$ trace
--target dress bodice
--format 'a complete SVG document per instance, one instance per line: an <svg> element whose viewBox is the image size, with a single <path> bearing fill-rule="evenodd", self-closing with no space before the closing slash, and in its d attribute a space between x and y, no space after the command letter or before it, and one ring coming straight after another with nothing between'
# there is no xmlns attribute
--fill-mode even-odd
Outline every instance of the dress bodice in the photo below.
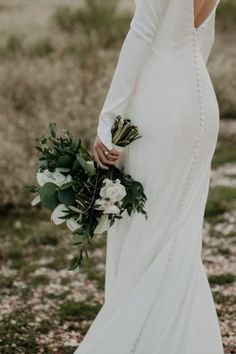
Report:
<svg viewBox="0 0 236 354"><path fill-rule="evenodd" d="M130 28L120 52L119 58L109 90L99 117L99 122L97 130L97 134L103 143L108 149L112 148L111 128L117 115L125 116L137 79L151 52L155 52L165 60L170 61L174 50L184 56L188 47L192 44L192 34L197 35L199 49L205 63L207 62L214 40L215 16L215 11L220 0L217 0L215 7L201 26L196 30L194 26L194 4L193 0L135 0L136 7L134 15L130 24Z"/></svg>

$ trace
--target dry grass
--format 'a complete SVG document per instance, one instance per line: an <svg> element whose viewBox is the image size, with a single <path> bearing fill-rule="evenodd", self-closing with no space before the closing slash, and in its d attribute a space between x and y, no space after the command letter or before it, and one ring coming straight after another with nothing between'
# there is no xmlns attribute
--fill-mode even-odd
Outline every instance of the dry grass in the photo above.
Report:
<svg viewBox="0 0 236 354"><path fill-rule="evenodd" d="M94 0L81 2L82 6L77 7L73 1L68 1L65 8L63 1L57 0L53 2L46 0L30 3L24 0L14 0L10 2L1 0L0 5L0 78L1 82L0 93L0 122L1 126L0 155L0 207L28 203L29 199L24 190L24 185L32 183L34 178L34 170L36 158L34 148L34 139L46 131L49 122L57 122L59 127L67 127L76 135L82 136L85 144L91 147L96 131L97 119L109 86L122 42L127 31L131 17L130 12L120 12L112 0ZM223 0L226 5L221 8L221 14L217 21L219 32L209 66L220 104L222 115L236 117L235 94L235 67L233 63L235 55L234 40L235 33L224 26L224 12L229 15L227 23L231 23L230 28L234 28L234 20L229 20L233 15L229 9L233 0ZM132 6L131 1L123 1L123 8Z"/></svg>

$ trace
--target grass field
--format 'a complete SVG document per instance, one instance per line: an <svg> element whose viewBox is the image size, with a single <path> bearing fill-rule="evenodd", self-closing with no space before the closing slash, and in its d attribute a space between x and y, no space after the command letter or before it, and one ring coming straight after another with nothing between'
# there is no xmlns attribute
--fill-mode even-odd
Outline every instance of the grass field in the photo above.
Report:
<svg viewBox="0 0 236 354"><path fill-rule="evenodd" d="M104 235L97 239L93 255L80 271L68 272L67 267L73 255L70 238L65 228L52 226L48 214L40 209L33 210L28 206L32 197L25 192L24 185L34 183L35 160L34 139L46 131L49 122L57 122L59 128L69 128L76 136L82 136L86 146L91 148L96 131L98 116L108 89L124 37L128 30L134 3L130 0L119 1L117 9L111 0L74 1L50 0L33 1L27 0L0 0L0 158L0 216L1 220L0 279L0 350L2 354L44 353L69 354L77 347L102 305L104 298L104 280L106 239ZM212 176L204 223L203 257L220 321L226 354L236 354L235 326L236 294L236 134L235 68L236 10L235 0L222 0L217 16L217 37L208 67L219 100L222 118L219 139L212 163Z"/></svg>

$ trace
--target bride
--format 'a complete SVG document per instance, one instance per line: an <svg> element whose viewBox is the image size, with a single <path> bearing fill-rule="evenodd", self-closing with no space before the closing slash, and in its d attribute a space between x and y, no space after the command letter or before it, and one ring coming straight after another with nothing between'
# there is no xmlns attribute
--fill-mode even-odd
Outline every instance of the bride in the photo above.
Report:
<svg viewBox="0 0 236 354"><path fill-rule="evenodd" d="M219 108L206 65L214 40L215 13L219 0L136 0L136 7L129 31L122 47L116 69L100 116L94 148L95 159L101 168L107 169L121 159L126 171L143 184L147 198L148 221L141 215L125 216L111 227L107 236L105 294L105 303L74 354L223 354L222 340L214 302L201 257L203 219L209 188L211 162L216 145L219 128ZM111 127L117 115L130 118L138 128L142 137L126 147L122 154L113 148L111 138Z"/></svg>

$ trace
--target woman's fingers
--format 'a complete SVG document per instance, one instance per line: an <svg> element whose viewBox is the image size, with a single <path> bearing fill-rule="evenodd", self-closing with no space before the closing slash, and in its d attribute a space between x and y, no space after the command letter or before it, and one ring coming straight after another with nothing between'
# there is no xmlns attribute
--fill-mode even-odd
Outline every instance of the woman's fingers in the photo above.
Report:
<svg viewBox="0 0 236 354"><path fill-rule="evenodd" d="M108 154L109 155L105 155L104 151L99 145L96 149L100 159L104 164L113 165L114 165L115 161L110 160L108 156L110 155Z"/></svg>
<svg viewBox="0 0 236 354"><path fill-rule="evenodd" d="M99 166L100 167L103 169L107 169L106 170L110 168L108 167L107 166L103 164L99 157L99 156L97 152L95 147L94 150L94 156L95 160Z"/></svg>
<svg viewBox="0 0 236 354"><path fill-rule="evenodd" d="M93 148L94 150L94 156L96 161L100 167L104 169L108 169L108 166L105 165L115 165L116 162L120 155L120 154L121 153L114 149L108 150L107 148L102 142L99 138L97 135Z"/></svg>
<svg viewBox="0 0 236 354"><path fill-rule="evenodd" d="M113 149L110 150L109 155L113 155L119 157L120 156L120 152L119 152L113 148Z"/></svg>
<svg viewBox="0 0 236 354"><path fill-rule="evenodd" d="M114 158L118 158L120 154L119 152L114 149L108 150L105 145L102 142L97 146L101 147L101 148L103 151L107 159L110 160L112 157L112 159Z"/></svg>

